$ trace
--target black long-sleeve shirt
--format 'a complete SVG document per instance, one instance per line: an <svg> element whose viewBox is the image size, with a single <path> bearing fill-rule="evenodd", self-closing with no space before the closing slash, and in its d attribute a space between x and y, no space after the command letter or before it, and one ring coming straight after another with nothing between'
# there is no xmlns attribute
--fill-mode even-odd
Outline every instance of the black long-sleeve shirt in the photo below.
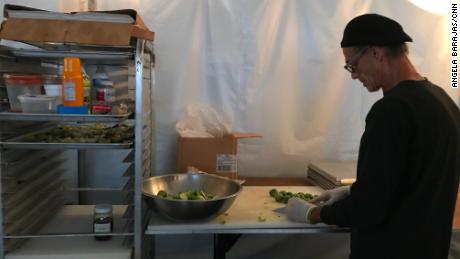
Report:
<svg viewBox="0 0 460 259"><path fill-rule="evenodd" d="M383 98L374 104L367 116L365 130L361 139L358 161L357 178L348 197L329 206L324 206L321 211L321 219L326 223L351 227L351 259L384 259L442 259L448 257L453 217L459 182L460 168L460 110L442 89L426 80L423 81L404 81L385 93Z"/></svg>

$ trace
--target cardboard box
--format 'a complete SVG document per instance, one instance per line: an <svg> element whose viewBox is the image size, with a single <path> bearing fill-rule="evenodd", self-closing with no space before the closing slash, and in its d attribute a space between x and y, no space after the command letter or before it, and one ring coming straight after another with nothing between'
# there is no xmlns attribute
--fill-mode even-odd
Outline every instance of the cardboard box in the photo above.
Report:
<svg viewBox="0 0 460 259"><path fill-rule="evenodd" d="M202 171L227 177L233 179L237 179L237 151L238 139L247 138L259 137L261 136L253 133L233 133L222 138L190 138L178 137L178 162L177 167L179 173L187 173L187 166L192 166Z"/></svg>
<svg viewBox="0 0 460 259"><path fill-rule="evenodd" d="M93 12L69 13L59 13L22 6L5 4L4 9L4 15L7 19L2 22L0 30L0 38L3 39L23 41L42 42L73 43L99 45L109 45L120 46L129 45L131 38L139 38L154 41L154 34L146 26L135 10L128 9L124 10ZM85 14L97 20L98 14L111 14L115 16L119 15L123 16L128 15L133 18L134 23L95 21L90 21L78 18L85 16L80 14ZM21 16L10 17L9 13L20 13ZM41 18L27 18L27 17L39 16Z"/></svg>

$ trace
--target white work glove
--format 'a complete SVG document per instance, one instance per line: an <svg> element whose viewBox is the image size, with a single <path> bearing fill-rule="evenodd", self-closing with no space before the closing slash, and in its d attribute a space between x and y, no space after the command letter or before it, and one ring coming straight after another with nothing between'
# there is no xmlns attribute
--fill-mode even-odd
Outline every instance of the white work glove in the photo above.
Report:
<svg viewBox="0 0 460 259"><path fill-rule="evenodd" d="M324 192L314 199L310 200L310 202L315 204L322 203L326 205L330 205L334 203L347 197L350 193L350 187L352 186L343 186L334 189L328 190Z"/></svg>
<svg viewBox="0 0 460 259"><path fill-rule="evenodd" d="M299 198L295 197L289 199L287 205L286 209L288 218L292 221L301 222L311 224L310 217L311 212L313 208L318 206L313 204Z"/></svg>

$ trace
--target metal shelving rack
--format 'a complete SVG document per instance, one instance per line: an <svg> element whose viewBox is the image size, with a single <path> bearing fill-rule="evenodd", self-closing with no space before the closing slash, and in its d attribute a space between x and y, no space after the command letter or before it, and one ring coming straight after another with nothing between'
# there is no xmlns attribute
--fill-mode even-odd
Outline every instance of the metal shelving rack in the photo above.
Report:
<svg viewBox="0 0 460 259"><path fill-rule="evenodd" d="M0 258L23 258L14 254L25 247L20 245L26 240L32 243L38 239L36 246L43 247L43 243L58 237L54 246L65 240L75 240L69 243L74 246L80 243L87 246L88 239L92 239L95 234L88 230L88 224L92 228L92 205L63 205L64 180L62 176L65 171L65 153L69 150L77 150L79 175L84 159L86 149L127 149L131 150L126 158L122 162L131 164L122 177L128 178L125 185L122 189L87 188L83 185L76 189L79 193L90 191L119 191L127 193L123 206L114 206L115 222L123 222L124 227L116 223L111 243L117 244L103 243L96 244L99 253L101 249L112 255L123 245L129 243L128 252L129 257L137 259L143 258L142 242L144 229L148 222L148 211L142 201L141 183L143 179L152 175L154 158L153 109L154 61L153 43L140 39L133 39L130 46L94 46L74 44L34 44L41 48L37 50L23 50L0 46L0 73L31 73L56 74L58 65L62 64L62 58L70 56L80 57L86 64L97 64L126 66L128 77L128 91L135 104L134 114L120 115L77 115L13 113L5 111L0 111L0 206L2 210L0 217ZM26 145L13 141L19 136L47 127L69 122L76 123L101 122L120 122L134 116L135 140L131 145L112 146L101 144L40 144ZM89 247L82 249L81 258L87 258ZM50 253L49 259L53 257L52 251L44 251ZM72 247L72 252L79 253L76 249ZM100 254L95 258L104 258Z"/></svg>

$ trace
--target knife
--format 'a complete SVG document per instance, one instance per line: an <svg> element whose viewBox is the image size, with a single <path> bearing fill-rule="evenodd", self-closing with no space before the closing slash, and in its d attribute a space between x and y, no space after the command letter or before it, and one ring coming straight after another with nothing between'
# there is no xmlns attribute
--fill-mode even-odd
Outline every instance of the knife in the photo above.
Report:
<svg viewBox="0 0 460 259"><path fill-rule="evenodd" d="M272 211L283 214L286 214L286 207L279 207L281 208L277 208Z"/></svg>

